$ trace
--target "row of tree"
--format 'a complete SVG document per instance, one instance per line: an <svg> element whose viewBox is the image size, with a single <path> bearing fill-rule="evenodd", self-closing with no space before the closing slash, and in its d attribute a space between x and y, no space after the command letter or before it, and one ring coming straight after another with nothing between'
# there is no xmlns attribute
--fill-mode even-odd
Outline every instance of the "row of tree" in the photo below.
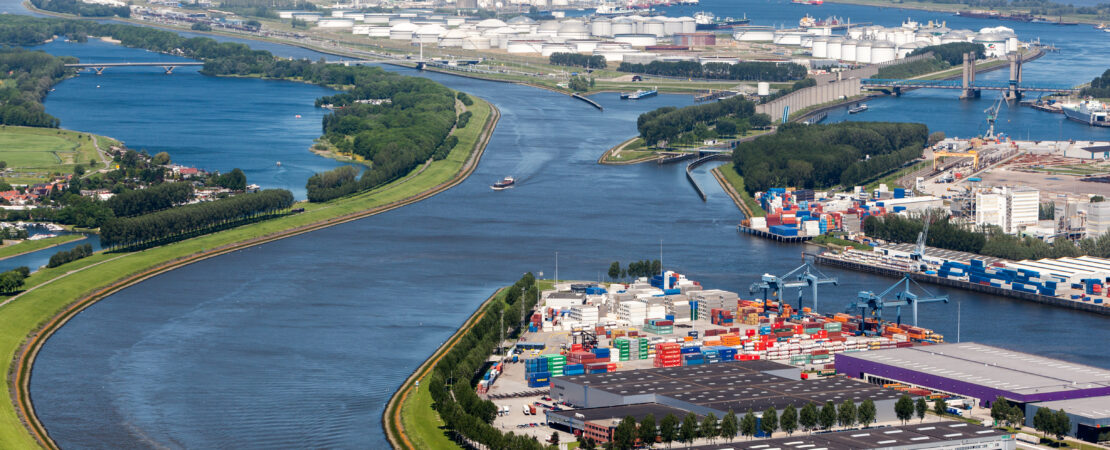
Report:
<svg viewBox="0 0 1110 450"><path fill-rule="evenodd" d="M624 279L630 277L636 278L641 277L649 277L660 274L662 268L660 260L642 260L629 263L627 269L622 269L620 262L614 261L610 266L607 273L611 280Z"/></svg>
<svg viewBox="0 0 1110 450"><path fill-rule="evenodd" d="M128 5L116 6L101 4L90 3L77 0L30 0L35 7L43 10L80 16L85 17L113 17L130 18L130 8Z"/></svg>
<svg viewBox="0 0 1110 450"><path fill-rule="evenodd" d="M1093 78L1089 85L1080 90L1080 96L1087 96L1099 98L1110 98L1110 69L1108 69L1100 76Z"/></svg>
<svg viewBox="0 0 1110 450"><path fill-rule="evenodd" d="M128 218L116 218L108 221L101 226L100 233L102 246L114 249L148 245L158 242L190 235L200 234L285 210L291 207L294 201L292 194L288 190L268 189L255 193L243 194L214 201L192 204Z"/></svg>
<svg viewBox="0 0 1110 450"><path fill-rule="evenodd" d="M1 48L0 53L0 116L0 124L8 125L58 128L59 120L46 112L42 102L50 88L73 72L63 66L68 62L76 62L76 59L69 57L56 57L41 51L32 51L16 48Z"/></svg>
<svg viewBox="0 0 1110 450"><path fill-rule="evenodd" d="M93 249L91 244L85 243L74 247L70 250L63 250L58 252L51 256L47 265L48 268L56 267L66 263L78 260L93 255Z"/></svg>
<svg viewBox="0 0 1110 450"><path fill-rule="evenodd" d="M951 43L927 46L915 50L907 56L914 56L928 53L932 53L936 59L946 62L950 66L962 65L963 61L963 55L970 52L975 54L975 59L981 59L986 56L984 44L961 42Z"/></svg>
<svg viewBox="0 0 1110 450"><path fill-rule="evenodd" d="M25 266L23 266L1 273L0 274L0 294L10 295L16 293L23 287L24 281L30 274L29 268Z"/></svg>
<svg viewBox="0 0 1110 450"><path fill-rule="evenodd" d="M948 69L952 66L945 60L938 58L925 58L919 60L884 66L880 67L875 77L881 79L907 79L926 74Z"/></svg>
<svg viewBox="0 0 1110 450"><path fill-rule="evenodd" d="M721 101L689 106L683 108L667 107L660 108L640 115L637 121L637 128L642 139L650 145L655 145L661 142L670 142L679 140L682 136L697 129L699 125L706 127L713 126L722 121L742 120L751 118L755 113L754 104L740 96L736 96Z"/></svg>
<svg viewBox="0 0 1110 450"><path fill-rule="evenodd" d="M549 63L553 65L568 66L588 68L605 68L607 64L605 57L600 55L587 55L576 53L571 53L555 52L549 58Z"/></svg>
<svg viewBox="0 0 1110 450"><path fill-rule="evenodd" d="M855 185L897 168L921 156L928 134L927 128L923 124L868 122L843 122L827 125L786 124L780 127L777 133L737 145L733 152L734 167L745 180L745 189L752 193L774 187L791 186L802 188L815 188Z"/></svg>
<svg viewBox="0 0 1110 450"><path fill-rule="evenodd" d="M545 448L534 437L505 433L491 425L498 408L488 400L481 399L474 390L489 355L497 351L501 341L501 317L505 319L507 336L515 339L522 330L523 323L509 318L524 317L524 313L532 311L537 304L538 296L533 275L529 272L503 293L503 297L488 304L481 319L467 332L460 337L458 342L434 364L426 385L422 384L420 389L427 389L433 399L433 407L444 423L444 427L451 436L490 448L507 449L540 449Z"/></svg>
<svg viewBox="0 0 1110 450"><path fill-rule="evenodd" d="M179 182L175 183L161 183L145 189L125 190L115 195L107 201L107 205L113 212L116 217L126 217L139 215L169 208L176 205L183 204L192 199L194 192L193 184L188 182Z"/></svg>
<svg viewBox="0 0 1110 450"><path fill-rule="evenodd" d="M757 62L739 62L734 64L724 63L709 63L705 64L695 61L680 61L675 62L655 61L647 64L621 62L617 71L676 77L708 79L781 82L801 79L806 77L807 69L803 66L793 63Z"/></svg>

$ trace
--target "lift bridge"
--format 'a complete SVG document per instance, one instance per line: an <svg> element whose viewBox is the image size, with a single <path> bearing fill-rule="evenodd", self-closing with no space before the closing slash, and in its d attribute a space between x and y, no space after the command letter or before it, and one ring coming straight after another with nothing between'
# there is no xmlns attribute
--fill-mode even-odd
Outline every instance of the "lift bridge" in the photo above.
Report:
<svg viewBox="0 0 1110 450"><path fill-rule="evenodd" d="M1022 57L1020 53L1013 52L1008 55L1010 70L1009 81L975 81L975 56L972 52L964 54L961 79L949 80L903 79L861 79L862 88L877 88L888 89L899 95L902 89L914 89L923 88L961 90L960 99L980 97L982 90L1003 91L1008 100L1019 100L1025 92L1058 93L1076 93L1080 90L1074 86L1058 83L1027 83L1022 80Z"/></svg>

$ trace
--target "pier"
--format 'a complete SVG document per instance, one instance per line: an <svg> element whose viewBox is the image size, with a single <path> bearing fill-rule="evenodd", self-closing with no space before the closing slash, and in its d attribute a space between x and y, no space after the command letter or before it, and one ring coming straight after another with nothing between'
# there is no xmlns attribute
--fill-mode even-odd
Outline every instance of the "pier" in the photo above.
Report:
<svg viewBox="0 0 1110 450"><path fill-rule="evenodd" d="M718 160L731 160L731 154L727 153L714 153L707 156L703 156L687 165L685 172L687 180L688 180L702 200L703 202L707 200L707 196L704 191L693 177L692 172L693 169L707 162Z"/></svg>
<svg viewBox="0 0 1110 450"><path fill-rule="evenodd" d="M966 281L940 277L919 272L909 272L835 258L822 254L814 256L817 263L835 266L852 270L897 278L908 275L915 280L927 282L943 286L957 288L977 292L1029 301L1037 303L1096 313L1103 315L1110 315L1110 307L1103 306L1059 298L1001 288L988 285L977 284Z"/></svg>
<svg viewBox="0 0 1110 450"><path fill-rule="evenodd" d="M586 102L595 107L599 110L605 110L600 104L589 98L577 93L573 93L572 97Z"/></svg>
<svg viewBox="0 0 1110 450"><path fill-rule="evenodd" d="M797 243L808 241L812 239L812 236L785 236L776 234L742 225L738 225L738 231L768 239L775 240L780 242Z"/></svg>
<svg viewBox="0 0 1110 450"><path fill-rule="evenodd" d="M79 63L65 64L65 67L72 67L80 70L87 69L91 69L95 71L97 75L101 75L106 68L113 67L162 67L166 74L172 74L175 68L183 66L204 66L203 62L119 62L115 63Z"/></svg>

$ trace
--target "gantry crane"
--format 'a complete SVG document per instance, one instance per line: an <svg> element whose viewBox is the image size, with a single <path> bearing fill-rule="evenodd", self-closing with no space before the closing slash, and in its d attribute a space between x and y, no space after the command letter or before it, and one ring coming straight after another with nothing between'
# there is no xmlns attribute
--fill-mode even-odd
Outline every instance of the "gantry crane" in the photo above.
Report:
<svg viewBox="0 0 1110 450"><path fill-rule="evenodd" d="M826 276L815 267L810 260L803 258L804 263L781 277L766 273L762 276L760 281L752 284L750 288L750 293L762 292L765 306L771 297L777 297L787 289L798 289L798 312L802 309L803 288L810 287L812 291L814 310L817 308L818 286L827 284L838 285L836 278Z"/></svg>
<svg viewBox="0 0 1110 450"><path fill-rule="evenodd" d="M849 304L845 310L850 311L859 308L861 313L861 319L869 315L881 319L883 308L888 307L896 307L897 315L897 324L901 325L901 306L913 306L913 324L917 327L917 312L919 303L943 302L948 303L949 299L947 295L935 296L911 278L907 273L902 279L878 294L870 291L860 291L857 300ZM911 282L927 295L919 296L910 290ZM887 296L899 288L903 289L893 294L893 299L887 299Z"/></svg>

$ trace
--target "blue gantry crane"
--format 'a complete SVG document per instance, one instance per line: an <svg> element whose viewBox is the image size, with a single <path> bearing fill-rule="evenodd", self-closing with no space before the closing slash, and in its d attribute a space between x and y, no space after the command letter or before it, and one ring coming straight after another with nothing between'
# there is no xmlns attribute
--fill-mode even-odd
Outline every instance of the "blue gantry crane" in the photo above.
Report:
<svg viewBox="0 0 1110 450"><path fill-rule="evenodd" d="M762 292L765 305L771 297L778 297L788 289L798 289L798 303L797 310L801 312L804 288L811 287L813 302L813 310L817 310L818 286L827 284L838 285L838 280L834 277L828 277L817 269L809 259L805 259L803 264L784 275L780 277L768 273L763 275L760 281L752 284L749 292L753 294Z"/></svg>
<svg viewBox="0 0 1110 450"><path fill-rule="evenodd" d="M862 318L869 315L881 319L883 309L887 307L896 307L897 324L901 325L901 306L911 306L913 313L913 325L917 327L918 304L923 303L941 302L948 303L949 299L947 295L934 295L911 278L908 273L903 278L879 294L869 291L860 291L857 300L849 304L845 310L850 311L859 308ZM924 293L919 295L911 291L911 283ZM893 293L893 298L887 297ZM897 288L902 290L896 292Z"/></svg>

